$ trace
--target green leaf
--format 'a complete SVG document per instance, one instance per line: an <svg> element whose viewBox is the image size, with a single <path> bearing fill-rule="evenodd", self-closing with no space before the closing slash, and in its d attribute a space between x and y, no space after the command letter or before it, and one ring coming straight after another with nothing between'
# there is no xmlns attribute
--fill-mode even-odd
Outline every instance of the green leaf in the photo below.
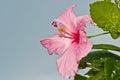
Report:
<svg viewBox="0 0 120 80"><path fill-rule="evenodd" d="M92 69L90 70L86 73L86 75L93 76L97 73L99 72L93 69Z"/></svg>
<svg viewBox="0 0 120 80"><path fill-rule="evenodd" d="M106 61L105 60L104 69L106 80L120 80L120 60L108 59Z"/></svg>
<svg viewBox="0 0 120 80"><path fill-rule="evenodd" d="M116 45L104 44L95 44L94 46L93 44L93 49L103 49L108 50L119 51L120 53L120 47L114 46Z"/></svg>
<svg viewBox="0 0 120 80"><path fill-rule="evenodd" d="M87 67L87 63L82 59L81 61L80 59L79 69L82 69Z"/></svg>
<svg viewBox="0 0 120 80"><path fill-rule="evenodd" d="M115 0L115 3L118 4L119 4L120 0Z"/></svg>
<svg viewBox="0 0 120 80"><path fill-rule="evenodd" d="M98 1L96 2L95 2L91 4L90 5L90 14L93 20L97 25L98 27L103 29L105 31L109 31L113 39L115 39L119 37L120 35L120 9L117 7L119 6L109 1Z"/></svg>
<svg viewBox="0 0 120 80"><path fill-rule="evenodd" d="M103 0L106 1L111 2L111 0Z"/></svg>
<svg viewBox="0 0 120 80"><path fill-rule="evenodd" d="M111 58L116 60L120 60L120 56L117 55L105 50L100 50L98 51L94 51L89 53L86 57L82 58L82 60L81 60L79 65L79 69L82 69L88 67L92 68L97 71L99 71L104 68L104 64L103 64L106 60L107 58ZM91 64L88 64L89 63Z"/></svg>
<svg viewBox="0 0 120 80"><path fill-rule="evenodd" d="M76 74L74 78L74 80L87 80L87 78L79 74Z"/></svg>
<svg viewBox="0 0 120 80"><path fill-rule="evenodd" d="M90 52L87 56L82 59L87 62L92 62L94 60L99 60L103 58L111 58L116 60L120 60L120 56L117 55L105 50L99 50L101 51L96 51Z"/></svg>
<svg viewBox="0 0 120 80"><path fill-rule="evenodd" d="M99 72L95 75L94 76L93 80L105 80L104 77L104 73L105 72L101 71Z"/></svg>
<svg viewBox="0 0 120 80"><path fill-rule="evenodd" d="M109 77L112 77L112 74L111 74L113 70L114 65L113 67L114 64L114 60L110 59L108 59L105 63L105 70L104 68L106 78L108 79L106 80L111 80L113 79Z"/></svg>
<svg viewBox="0 0 120 80"><path fill-rule="evenodd" d="M100 51L95 51L91 52L85 57L82 59L80 63L82 65L78 65L81 67L79 68L85 68L87 67L92 68L84 75L88 75L89 77L82 76L77 74L74 79L75 80L107 80L105 79L110 80L120 80L120 69L119 71L120 67L120 56L114 54L106 50L98 50ZM110 79L107 77L113 75L114 72L113 69L116 71L114 75L114 77L115 77L117 78ZM114 61L112 63L111 59L112 60ZM111 60L109 60L110 58Z"/></svg>
<svg viewBox="0 0 120 80"><path fill-rule="evenodd" d="M97 59L99 60L92 60L91 63L93 66L102 66L101 63L102 63L101 59ZM103 59L103 58L102 57L102 59Z"/></svg>
<svg viewBox="0 0 120 80"><path fill-rule="evenodd" d="M95 75L88 78L87 80L105 80L104 73L104 71L99 71L99 72L95 74Z"/></svg>

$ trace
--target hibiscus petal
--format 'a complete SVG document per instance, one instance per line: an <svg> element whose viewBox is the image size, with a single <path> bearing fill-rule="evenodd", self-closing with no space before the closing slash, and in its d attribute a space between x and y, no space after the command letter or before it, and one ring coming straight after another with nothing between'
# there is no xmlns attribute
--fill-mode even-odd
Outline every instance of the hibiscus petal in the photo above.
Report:
<svg viewBox="0 0 120 80"><path fill-rule="evenodd" d="M70 46L64 53L57 61L57 65L59 74L60 74L65 77L67 78L75 76L76 72L77 74L78 68L78 67L76 55L76 50L75 49L76 45L73 44L71 45Z"/></svg>
<svg viewBox="0 0 120 80"><path fill-rule="evenodd" d="M54 20L60 23L66 28L67 28L67 30L71 31L69 32L74 32L75 26L75 22L74 21L76 20L74 20L76 17L72 10L76 5L73 5L71 6L64 12L56 19Z"/></svg>
<svg viewBox="0 0 120 80"><path fill-rule="evenodd" d="M77 28L81 30L85 30L86 28L86 26L85 26L87 22L89 22L93 24L94 25L96 25L96 22L95 24L89 15L83 15L85 16L80 16L76 18L76 22Z"/></svg>
<svg viewBox="0 0 120 80"><path fill-rule="evenodd" d="M80 36L79 39L79 43L87 42L88 40L86 36L86 32L82 30L79 31Z"/></svg>
<svg viewBox="0 0 120 80"><path fill-rule="evenodd" d="M54 53L58 54L62 54L69 46L71 44L71 40L69 38L65 38L60 35L57 35L50 37L40 41L40 42L42 45L44 47L48 49L48 52L50 55Z"/></svg>
<svg viewBox="0 0 120 80"><path fill-rule="evenodd" d="M87 55L90 51L92 47L92 43L89 41L80 43L79 44L77 47L77 51L76 49L77 55L77 61L79 62L83 57L87 56Z"/></svg>

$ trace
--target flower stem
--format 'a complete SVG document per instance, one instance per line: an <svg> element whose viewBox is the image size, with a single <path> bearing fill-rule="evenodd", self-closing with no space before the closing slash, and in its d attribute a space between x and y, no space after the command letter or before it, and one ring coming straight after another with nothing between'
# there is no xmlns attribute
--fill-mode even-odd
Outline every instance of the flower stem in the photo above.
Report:
<svg viewBox="0 0 120 80"><path fill-rule="evenodd" d="M109 32L103 32L105 33L96 34L91 36L87 36L87 38L92 38L100 36L107 34L109 34Z"/></svg>

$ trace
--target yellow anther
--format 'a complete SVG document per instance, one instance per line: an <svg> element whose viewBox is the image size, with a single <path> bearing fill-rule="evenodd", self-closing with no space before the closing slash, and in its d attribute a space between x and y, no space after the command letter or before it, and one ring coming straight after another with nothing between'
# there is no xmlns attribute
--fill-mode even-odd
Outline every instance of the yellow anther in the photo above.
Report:
<svg viewBox="0 0 120 80"><path fill-rule="evenodd" d="M65 29L61 26L59 28L58 26L58 31L61 32L65 33Z"/></svg>
<svg viewBox="0 0 120 80"><path fill-rule="evenodd" d="M70 34L69 34L63 26L58 26L60 27L57 27L59 32L63 34L72 35Z"/></svg>

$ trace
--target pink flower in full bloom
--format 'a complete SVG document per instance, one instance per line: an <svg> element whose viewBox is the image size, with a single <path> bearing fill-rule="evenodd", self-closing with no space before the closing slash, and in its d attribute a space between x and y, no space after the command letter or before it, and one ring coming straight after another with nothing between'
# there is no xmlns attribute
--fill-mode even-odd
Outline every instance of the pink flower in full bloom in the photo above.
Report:
<svg viewBox="0 0 120 80"><path fill-rule="evenodd" d="M57 61L57 66L59 74L60 74L65 77L67 78L75 76L75 74L76 74L78 70L78 66L81 59L87 55L90 51L92 47L92 43L86 38L86 31L85 33L86 26L86 22L90 22L93 23L93 22L90 16L88 15L80 16L76 17L74 13L73 14L72 9L76 6L74 5L73 5L70 7L64 12L56 19L55 20L52 24L54 27L58 29L59 33L60 34L57 34L51 37L44 39L40 41L43 47L47 48L48 52L50 55L54 53L61 55L61 56Z"/></svg>

